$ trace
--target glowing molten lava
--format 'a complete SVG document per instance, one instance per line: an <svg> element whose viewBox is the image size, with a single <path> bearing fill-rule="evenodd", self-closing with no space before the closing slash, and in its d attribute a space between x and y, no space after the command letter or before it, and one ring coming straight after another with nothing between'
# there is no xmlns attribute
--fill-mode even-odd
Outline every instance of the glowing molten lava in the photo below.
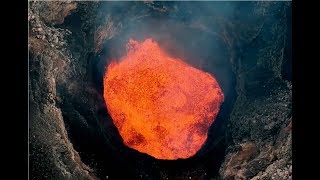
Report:
<svg viewBox="0 0 320 180"><path fill-rule="evenodd" d="M143 43L139 43L133 40L129 40L127 55L121 58L119 63L113 62L108 66L104 79L104 97L108 110L126 145L141 152L146 153L158 159L170 159L187 158L194 155L202 146L207 138L207 133L210 126L213 122L218 112L223 99L223 94L216 80L210 74L192 67L179 59L171 57L162 50L160 48L157 43L148 38Z"/></svg>

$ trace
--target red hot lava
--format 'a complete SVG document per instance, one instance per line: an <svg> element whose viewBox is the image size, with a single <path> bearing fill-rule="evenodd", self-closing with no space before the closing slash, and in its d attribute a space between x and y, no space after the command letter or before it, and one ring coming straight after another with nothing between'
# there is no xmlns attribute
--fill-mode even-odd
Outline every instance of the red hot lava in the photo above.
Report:
<svg viewBox="0 0 320 180"><path fill-rule="evenodd" d="M118 63L112 62L108 67L104 77L104 98L109 112L123 140L126 145L143 153L146 153L158 159L167 159L171 160L181 158L187 158L194 155L202 146L207 138L208 129L218 114L220 106L224 98L222 91L214 77L207 73L193 67L187 64L180 59L171 57L159 47L157 43L150 38L141 43L133 40L129 41L128 46L127 55L121 58Z"/></svg>

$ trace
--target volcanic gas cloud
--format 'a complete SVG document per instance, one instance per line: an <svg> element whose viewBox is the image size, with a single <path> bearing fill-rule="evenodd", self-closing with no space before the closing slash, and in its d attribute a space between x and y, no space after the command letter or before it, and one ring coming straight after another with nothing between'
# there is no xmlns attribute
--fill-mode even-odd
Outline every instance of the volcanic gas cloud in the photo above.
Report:
<svg viewBox="0 0 320 180"><path fill-rule="evenodd" d="M180 59L171 57L159 47L157 43L150 38L141 43L130 40L127 46L127 55L121 58L118 62L113 61L108 67L104 77L104 97L109 112L123 140L126 145L141 152L146 153L158 159L170 159L187 158L194 155L202 146L206 140L208 130L218 113L219 109L224 97L222 91L214 77L207 73L193 67L185 63Z"/></svg>

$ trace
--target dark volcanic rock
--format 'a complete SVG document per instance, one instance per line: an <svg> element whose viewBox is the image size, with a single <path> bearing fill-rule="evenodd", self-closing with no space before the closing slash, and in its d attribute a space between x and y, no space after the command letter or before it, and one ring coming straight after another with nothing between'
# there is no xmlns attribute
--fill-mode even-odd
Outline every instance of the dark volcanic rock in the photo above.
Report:
<svg viewBox="0 0 320 180"><path fill-rule="evenodd" d="M69 13L60 14L57 20L51 12L57 13L54 9L62 9L61 5L56 5L51 3L50 8L46 9L46 3L42 2L31 2L31 6L29 10L29 21L31 30L29 36L29 49L30 55L29 59L30 67L30 85L29 83L30 93L29 99L30 107L30 179L96 179L95 175L93 175L92 170L82 162L78 153L74 150L73 146L70 142L63 118L61 109L58 106L60 98L57 92L58 87L65 83L69 76L68 72L71 58L69 54L57 48L56 44L52 44L48 39L53 37L52 32L55 32L56 37L60 38L60 41L64 41L64 36L68 35L67 30L57 29L51 26L52 21L60 21ZM45 25L39 15L52 15ZM43 10L39 14L39 9Z"/></svg>
<svg viewBox="0 0 320 180"><path fill-rule="evenodd" d="M241 150L234 153L228 153L220 171L221 177L235 179L291 179L291 173L287 169L292 166L291 147L291 127L292 105L292 92L291 83L282 77L283 62L288 61L285 56L285 48L289 46L287 36L288 31L291 27L287 23L288 19L287 14L291 7L290 4L282 3L272 3L262 2L256 4L255 10L260 9L266 14L262 20L263 25L257 34L248 42L243 46L237 67L237 90L238 96L231 114L227 130L231 137L232 141L229 148L244 143L254 143L261 153L252 159L247 159L243 161L234 162L233 159L241 157Z"/></svg>
<svg viewBox="0 0 320 180"><path fill-rule="evenodd" d="M64 18L70 14L71 12L77 8L77 2L73 1L49 1L47 2L39 2L38 10L40 11L39 16L44 23L49 24L53 25L56 24L61 24L64 22ZM34 7L38 5L32 5ZM31 3L33 3L32 0Z"/></svg>

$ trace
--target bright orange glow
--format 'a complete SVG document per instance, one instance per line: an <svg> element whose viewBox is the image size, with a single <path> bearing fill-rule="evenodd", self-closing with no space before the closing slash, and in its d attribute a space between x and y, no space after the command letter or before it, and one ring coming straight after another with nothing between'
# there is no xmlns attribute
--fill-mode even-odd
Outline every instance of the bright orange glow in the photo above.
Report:
<svg viewBox="0 0 320 180"><path fill-rule="evenodd" d="M206 140L208 130L218 113L219 109L224 97L222 91L214 77L207 73L190 66L179 59L171 57L167 54L152 39L148 39L141 43L131 40L129 41L128 46L127 55L121 58L118 63L114 61L108 67L104 79L104 97L109 112L123 140L126 145L141 152L146 153L158 159L170 159L187 158L194 155L202 146Z"/></svg>

